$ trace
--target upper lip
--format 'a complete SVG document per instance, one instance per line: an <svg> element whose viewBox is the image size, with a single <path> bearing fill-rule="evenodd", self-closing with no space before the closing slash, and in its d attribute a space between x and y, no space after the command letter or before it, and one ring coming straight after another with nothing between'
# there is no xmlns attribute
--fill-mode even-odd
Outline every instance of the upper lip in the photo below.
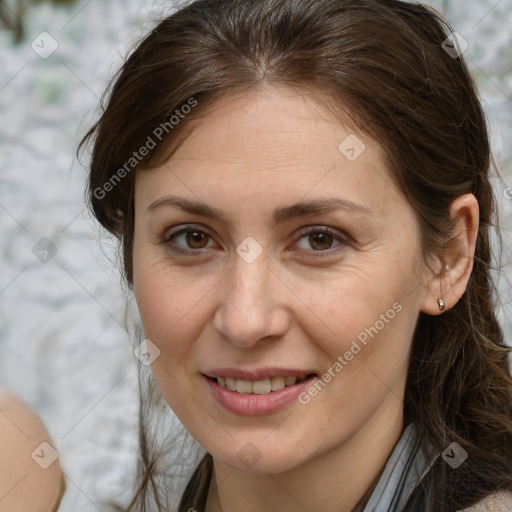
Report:
<svg viewBox="0 0 512 512"><path fill-rule="evenodd" d="M245 370L234 368L222 368L205 372L204 375L213 378L223 377L224 378L232 378L238 380L246 380L251 381L264 380L270 378L281 376L285 377L290 376L301 376L313 374L315 372L305 369L268 367L249 370Z"/></svg>

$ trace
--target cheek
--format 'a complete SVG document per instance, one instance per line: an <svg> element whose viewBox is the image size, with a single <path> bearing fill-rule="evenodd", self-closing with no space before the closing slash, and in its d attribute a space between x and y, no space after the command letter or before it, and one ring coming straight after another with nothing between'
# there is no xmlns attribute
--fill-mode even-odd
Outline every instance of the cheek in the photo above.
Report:
<svg viewBox="0 0 512 512"><path fill-rule="evenodd" d="M318 333L330 340L339 339L341 349L343 343L376 324L379 331L399 324L397 310L403 308L405 302L409 303L414 300L412 292L417 284L413 279L407 277L406 272L400 273L388 272L382 263L383 258L378 255L372 255L363 263L359 260L352 268L345 263L343 270L324 279L293 280L289 278L289 287L304 305L303 311L307 320L301 322L307 331L312 332L311 326L308 330L307 325L314 326Z"/></svg>
<svg viewBox="0 0 512 512"><path fill-rule="evenodd" d="M210 304L216 281L213 276L203 275L194 271L184 272L176 272L164 259L156 260L139 253L134 259L134 282L133 289L142 322L145 337L149 339L159 347L163 361L171 367L179 367L186 368L187 357L194 346L193 341L199 338L207 315L211 313Z"/></svg>
<svg viewBox="0 0 512 512"><path fill-rule="evenodd" d="M201 321L198 315L199 309L197 295L190 286L184 286L177 280L169 280L163 276L156 265L146 267L134 264L134 292L144 331L144 337L156 345L160 352L152 364L151 369L163 398L176 413L185 418L190 414L199 414L198 410L191 412L190 400L186 400L187 394L182 391L190 388L188 368L192 359L193 342L200 334Z"/></svg>
<svg viewBox="0 0 512 512"><path fill-rule="evenodd" d="M345 266L343 273L326 283L311 282L294 292L311 308L300 320L302 329L324 354L325 372L330 371L331 375L325 374L325 381L336 380L337 384L327 386L333 391L353 394L350 388L355 385L361 393L367 388L370 395L378 396L380 391L393 386L399 376L406 372L406 365L419 309L419 296L417 279L412 272L406 270L410 264L409 260L403 262L404 256L375 254L363 264L359 261L357 267ZM404 272L389 272L388 268L401 268Z"/></svg>

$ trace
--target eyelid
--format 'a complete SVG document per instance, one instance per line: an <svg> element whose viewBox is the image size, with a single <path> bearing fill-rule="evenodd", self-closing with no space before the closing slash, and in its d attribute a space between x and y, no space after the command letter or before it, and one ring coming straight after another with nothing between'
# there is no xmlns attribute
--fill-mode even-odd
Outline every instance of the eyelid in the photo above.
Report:
<svg viewBox="0 0 512 512"><path fill-rule="evenodd" d="M344 235L338 230L329 226L319 225L309 225L303 227L299 229L298 233L303 236L305 235L319 233L327 233L330 235L343 239L348 238L348 235Z"/></svg>
<svg viewBox="0 0 512 512"><path fill-rule="evenodd" d="M167 240L178 234L181 234L185 232L192 231L197 230L195 231L203 232L211 236L209 229L205 226L201 224L180 224L169 228L165 229L162 236L158 237L164 240Z"/></svg>

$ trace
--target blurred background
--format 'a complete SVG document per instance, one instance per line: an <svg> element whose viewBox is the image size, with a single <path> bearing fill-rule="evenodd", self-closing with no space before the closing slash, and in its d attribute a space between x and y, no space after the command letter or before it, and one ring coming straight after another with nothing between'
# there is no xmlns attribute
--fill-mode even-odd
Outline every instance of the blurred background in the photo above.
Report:
<svg viewBox="0 0 512 512"><path fill-rule="evenodd" d="M91 220L84 203L85 170L75 158L77 143L97 116L99 101L108 81L138 39L160 19L179 6L175 1L99 0L54 1L0 0L0 387L9 389L37 410L50 431L67 478L68 489L60 511L65 512L108 511L104 503L113 497L125 502L130 494L137 456L137 370L125 319L127 298L122 289L116 263L116 246ZM505 242L502 271L497 273L502 307L499 315L508 340L512 343L512 156L512 0L434 0L427 3L444 13L455 29L469 45L464 54L477 81L491 129L494 152L503 180L494 179ZM129 304L128 325L137 319Z"/></svg>

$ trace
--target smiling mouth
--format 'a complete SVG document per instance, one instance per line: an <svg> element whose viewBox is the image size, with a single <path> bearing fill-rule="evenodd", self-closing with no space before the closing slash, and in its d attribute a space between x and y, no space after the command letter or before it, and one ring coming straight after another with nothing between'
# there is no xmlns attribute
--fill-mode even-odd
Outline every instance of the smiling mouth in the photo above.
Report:
<svg viewBox="0 0 512 512"><path fill-rule="evenodd" d="M263 395L282 390L286 387L290 387L302 382L307 379L314 376L314 374L304 375L297 376L278 376L255 381L221 377L214 378L208 377L222 387L232 391L242 394L250 394Z"/></svg>

